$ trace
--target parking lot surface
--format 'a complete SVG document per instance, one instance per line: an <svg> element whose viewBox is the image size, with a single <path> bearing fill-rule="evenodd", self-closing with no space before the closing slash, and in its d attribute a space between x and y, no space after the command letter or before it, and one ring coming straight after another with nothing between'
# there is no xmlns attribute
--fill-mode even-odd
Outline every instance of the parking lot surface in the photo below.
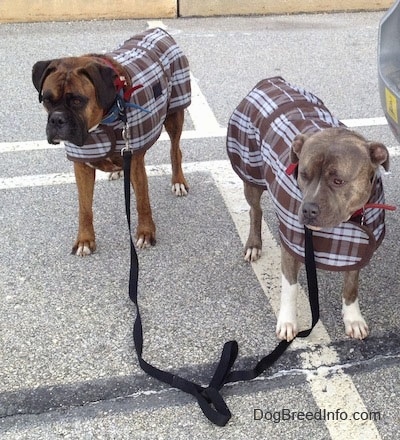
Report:
<svg viewBox="0 0 400 440"><path fill-rule="evenodd" d="M225 341L236 339L239 344L238 367L249 368L276 346L275 328L280 286L279 250L276 219L266 195L264 199L264 245L262 258L252 266L244 261L242 251L248 228L248 208L242 193L242 185L231 169L225 150L225 129L233 109L260 79L278 75L317 94L335 115L369 139L384 142L391 154L391 172L383 176L387 204L399 205L399 146L384 120L378 93L377 56L378 27L382 12L164 20L158 23L141 20L0 25L0 79L3 105L0 114L0 224L2 235L0 250L0 439L240 439L247 438L292 439L392 439L398 436L400 395L398 295L400 291L399 262L400 226L398 212L386 214L387 236L360 278L361 308L371 331L370 338L360 342L346 338L341 317L341 274L319 271L321 321L307 340L295 341L287 352L257 380L229 385L222 391L233 417L223 429L210 423L190 396L146 376L138 365L131 334L136 311L128 297L129 239L124 212L123 181L110 181L99 173L94 203L98 250L88 258L79 258L69 254L77 230L77 198L71 162L66 159L63 147L50 145L45 141L45 115L30 79L34 61L110 50L133 34L153 26L164 25L188 56L193 80L193 102L187 111L182 143L184 170L190 186L189 196L175 199L170 190L169 146L165 133L146 156L151 201L157 226L157 246L140 252L139 294L144 328L144 358L152 364L201 383L209 382ZM304 289L299 300L300 323L308 327L310 316Z"/></svg>

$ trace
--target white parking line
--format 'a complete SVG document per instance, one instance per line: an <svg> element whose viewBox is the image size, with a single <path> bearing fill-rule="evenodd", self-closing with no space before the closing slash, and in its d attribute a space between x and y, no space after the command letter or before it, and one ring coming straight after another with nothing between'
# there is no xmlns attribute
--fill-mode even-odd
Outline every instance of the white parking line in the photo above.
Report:
<svg viewBox="0 0 400 440"><path fill-rule="evenodd" d="M216 120L209 106L206 102L203 94L200 92L192 98L192 103L188 110L195 126L195 130L187 130L182 133L182 139L197 139L201 138L226 137L226 127L221 127ZM3 153L28 151L54 149L64 149L63 144L55 145L48 144L46 140L38 140L36 141L28 141L0 142L0 154ZM363 119L355 119L341 120L350 128L387 125L386 118L365 118ZM396 156L400 155L400 146L397 145L390 148L391 155ZM195 93L199 90L196 79L192 77L192 87ZM168 140L167 132L163 132L158 140L164 141Z"/></svg>
<svg viewBox="0 0 400 440"><path fill-rule="evenodd" d="M148 29L157 28L161 28L165 30L167 29L167 26L162 22L164 21L158 20L148 20L147 24L148 28Z"/></svg>
<svg viewBox="0 0 400 440"><path fill-rule="evenodd" d="M373 126L377 126L388 125L387 121L385 117L378 117L374 118L352 119L344 119L340 121L345 125L350 128L362 127Z"/></svg>
<svg viewBox="0 0 400 440"><path fill-rule="evenodd" d="M40 150L64 149L64 144L53 145L44 140L39 140L37 141L26 141L4 142L0 143L0 153L21 152ZM226 137L226 128L220 127L214 131L210 131L204 132L196 130L187 130L182 132L181 139L196 139L205 138ZM169 140L168 136L166 132L162 132L159 141L165 141Z"/></svg>
<svg viewBox="0 0 400 440"><path fill-rule="evenodd" d="M199 87L197 79L192 75L191 76L192 101L188 109L196 130L197 131L208 134L213 133L218 133L222 130L216 119L213 112L210 107L205 97L201 91ZM226 133L226 129L225 131L224 136Z"/></svg>

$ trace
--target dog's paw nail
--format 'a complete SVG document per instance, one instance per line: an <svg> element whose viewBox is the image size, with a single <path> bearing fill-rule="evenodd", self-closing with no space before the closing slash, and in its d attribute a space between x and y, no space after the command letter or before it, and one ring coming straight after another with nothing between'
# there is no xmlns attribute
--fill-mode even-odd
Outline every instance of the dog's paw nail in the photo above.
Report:
<svg viewBox="0 0 400 440"><path fill-rule="evenodd" d="M276 336L281 340L285 340L289 342L295 338L298 332L297 330L297 326L295 324L291 323L285 323L281 325L279 324L278 323L276 330Z"/></svg>
<svg viewBox="0 0 400 440"><path fill-rule="evenodd" d="M137 240L136 244L137 248L141 248L140 249L144 247L144 239L145 238L141 237Z"/></svg>
<svg viewBox="0 0 400 440"><path fill-rule="evenodd" d="M359 339L361 340L366 338L369 334L369 329L365 321L354 321L352 322L345 322L345 331L346 335L354 339Z"/></svg>
<svg viewBox="0 0 400 440"><path fill-rule="evenodd" d="M123 171L115 171L117 172L113 172L109 173L108 178L108 180L117 180L121 178L122 176L123 178Z"/></svg>
<svg viewBox="0 0 400 440"><path fill-rule="evenodd" d="M76 252L76 256L87 256L91 254L91 251L89 247L84 245L85 246L79 246Z"/></svg>
<svg viewBox="0 0 400 440"><path fill-rule="evenodd" d="M149 240L149 239L143 236L140 236L138 240L136 242L136 247L140 249L144 249L149 248L153 245L152 244ZM155 239L153 243L154 245L155 241Z"/></svg>
<svg viewBox="0 0 400 440"><path fill-rule="evenodd" d="M177 196L186 196L188 193L186 188L184 184L176 183L172 185L172 192Z"/></svg>
<svg viewBox="0 0 400 440"><path fill-rule="evenodd" d="M248 248L246 251L244 258L244 260L250 262L254 262L258 260L261 256L261 249L255 248L255 247L253 248Z"/></svg>

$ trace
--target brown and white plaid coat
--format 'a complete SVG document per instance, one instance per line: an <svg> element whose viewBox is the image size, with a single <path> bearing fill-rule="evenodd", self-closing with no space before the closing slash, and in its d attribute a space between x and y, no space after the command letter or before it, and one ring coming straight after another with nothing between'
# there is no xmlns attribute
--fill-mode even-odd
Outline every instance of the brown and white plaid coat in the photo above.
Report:
<svg viewBox="0 0 400 440"><path fill-rule="evenodd" d="M290 84L280 77L261 80L234 111L229 121L227 137L227 149L233 168L240 178L250 183L268 190L274 205L279 222L279 230L282 245L297 258L304 262L304 226L299 224L298 213L302 195L294 175L289 175L286 171L290 163L290 148L294 137L300 133L312 133L326 128L344 125L330 113L321 100L311 93ZM313 232L316 264L319 268L336 271L359 269L367 264L384 237L385 230L384 219L385 214L381 208L366 209L363 223L351 220L342 223L336 227ZM381 178L377 171L374 189L368 203L384 203L384 196Z"/></svg>
<svg viewBox="0 0 400 440"><path fill-rule="evenodd" d="M190 73L187 59L172 37L164 30L157 28L137 35L123 43L119 48L108 55L124 66L130 76L133 86L141 85L144 86L134 91L130 101L149 111L148 113L136 108L127 108L128 123L130 131L130 146L133 151L145 150L152 146L161 133L165 118L168 114L189 106L191 101ZM68 159L75 161L92 162L106 158L116 151L120 151L125 145L122 135L123 122L119 120L109 124L101 124L91 133L82 148L65 141L65 148Z"/></svg>

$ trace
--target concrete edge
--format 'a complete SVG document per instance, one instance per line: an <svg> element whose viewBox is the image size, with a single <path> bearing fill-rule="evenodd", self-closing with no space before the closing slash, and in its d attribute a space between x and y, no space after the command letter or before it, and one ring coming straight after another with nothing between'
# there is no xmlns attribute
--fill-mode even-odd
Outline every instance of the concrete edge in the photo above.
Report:
<svg viewBox="0 0 400 440"><path fill-rule="evenodd" d="M177 0L118 0L118 2L113 2L106 0L99 0L95 2L78 0L46 0L46 7L42 0L2 0L0 3L0 23L33 22L62 21L94 20L117 19L144 19L167 18L176 18L178 13L177 4Z"/></svg>
<svg viewBox="0 0 400 440"><path fill-rule="evenodd" d="M2 0L0 4L0 23L63 21L121 19L156 19L186 17L200 17L246 15L263 15L286 14L373 11L387 10L392 4L393 0L338 0L334 3L330 0L305 0L300 2L296 0L251 0L247 3L240 0L203 0L199 3L192 0L120 0L116 3L105 0L99 0L95 2L86 2L79 0L47 0L45 9L42 0Z"/></svg>
<svg viewBox="0 0 400 440"><path fill-rule="evenodd" d="M203 0L200 2L194 2L191 0L178 0L179 4L178 10L181 17L200 16L249 15L263 15L286 14L342 12L371 11L376 11L388 9L394 0L337 0L333 2L330 0L283 0L279 1L273 0L250 0L248 3L241 0Z"/></svg>

